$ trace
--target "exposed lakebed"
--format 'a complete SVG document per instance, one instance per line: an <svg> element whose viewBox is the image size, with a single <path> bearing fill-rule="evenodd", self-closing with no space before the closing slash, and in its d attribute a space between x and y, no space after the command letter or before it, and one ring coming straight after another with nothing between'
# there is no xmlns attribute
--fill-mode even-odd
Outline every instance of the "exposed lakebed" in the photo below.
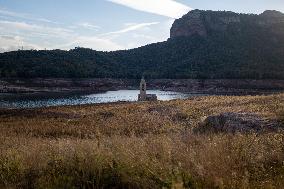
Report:
<svg viewBox="0 0 284 189"><path fill-rule="evenodd" d="M107 103L125 101L137 101L137 97L140 90L119 90L117 91L108 91L103 93L89 94L87 95L83 94L59 96L52 96L42 94L38 95L30 94L20 95L22 96L16 96L5 98L0 99L0 108L27 108L48 107L52 106L73 105L96 104L103 103ZM155 94L157 95L158 99L164 101L178 99L185 99L199 94L193 94L177 92L169 91L153 90L149 90L148 93Z"/></svg>

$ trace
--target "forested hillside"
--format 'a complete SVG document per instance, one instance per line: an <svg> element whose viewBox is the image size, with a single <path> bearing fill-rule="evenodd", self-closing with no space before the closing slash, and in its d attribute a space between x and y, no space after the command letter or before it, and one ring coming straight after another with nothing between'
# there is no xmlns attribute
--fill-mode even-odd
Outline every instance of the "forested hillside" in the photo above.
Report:
<svg viewBox="0 0 284 189"><path fill-rule="evenodd" d="M264 79L284 79L284 15L276 11L266 11L260 15L246 14L239 14L231 12L222 12L193 10L181 18L175 21L171 30L171 38L164 42L149 45L131 50L108 52L101 52L89 49L79 48L67 51L60 50L42 51L21 51L9 52L0 54L0 77L20 77L27 78L42 77L79 78L140 78L142 74L149 78L213 78L217 79L221 78Z"/></svg>

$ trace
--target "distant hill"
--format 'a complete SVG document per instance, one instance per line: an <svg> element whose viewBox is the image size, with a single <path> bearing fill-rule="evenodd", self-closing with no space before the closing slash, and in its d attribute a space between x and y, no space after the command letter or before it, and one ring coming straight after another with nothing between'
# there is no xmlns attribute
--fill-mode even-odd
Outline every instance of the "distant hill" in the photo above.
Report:
<svg viewBox="0 0 284 189"><path fill-rule="evenodd" d="M223 11L208 11L194 10L175 21L171 29L171 36L167 41L159 43L152 44L138 48L129 50L109 52L103 52L82 48L78 48L67 51L60 50L42 51L17 51L4 53L0 54L0 77L20 77L29 78L40 77L81 78L85 77L108 78L140 78L143 73L148 78L195 78L200 79L204 78L225 79L284 79L284 14L277 11L266 11L260 15L250 14L241 14Z"/></svg>

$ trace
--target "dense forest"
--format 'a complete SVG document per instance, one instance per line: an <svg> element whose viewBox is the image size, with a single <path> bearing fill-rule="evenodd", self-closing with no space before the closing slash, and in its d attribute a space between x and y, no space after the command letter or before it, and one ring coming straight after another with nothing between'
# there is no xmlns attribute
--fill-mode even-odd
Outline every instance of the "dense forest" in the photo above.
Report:
<svg viewBox="0 0 284 189"><path fill-rule="evenodd" d="M221 78L264 79L284 79L284 18L283 14L277 16L269 14L256 15L238 14L230 12L224 12L202 11L202 15L201 20L206 30L206 36L201 35L197 32L190 35L170 37L167 41L153 44L130 50L107 52L102 52L84 48L76 48L68 51L60 50L36 50L8 52L0 54L0 77L13 77L32 78L41 77L46 78L50 77L73 78L140 78L142 74L149 78L213 78L217 79ZM232 15L237 18L237 22L227 22L232 19ZM191 19L185 16L175 23L181 22L181 19Z"/></svg>

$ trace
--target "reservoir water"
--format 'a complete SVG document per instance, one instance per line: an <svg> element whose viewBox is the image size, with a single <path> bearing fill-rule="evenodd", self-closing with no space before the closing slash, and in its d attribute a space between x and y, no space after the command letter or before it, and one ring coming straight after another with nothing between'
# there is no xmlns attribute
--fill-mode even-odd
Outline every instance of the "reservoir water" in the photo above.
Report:
<svg viewBox="0 0 284 189"><path fill-rule="evenodd" d="M73 105L93 104L104 103L116 102L123 101L137 101L137 97L140 90L120 90L118 91L110 91L103 93L84 95L70 95L62 97L50 97L42 95L34 97L28 95L24 97L11 98L5 99L0 100L0 108L27 108L48 107L52 106ZM157 94L158 100L165 101L177 99L185 99L194 95L190 94L169 91L151 90L146 91L150 94Z"/></svg>

